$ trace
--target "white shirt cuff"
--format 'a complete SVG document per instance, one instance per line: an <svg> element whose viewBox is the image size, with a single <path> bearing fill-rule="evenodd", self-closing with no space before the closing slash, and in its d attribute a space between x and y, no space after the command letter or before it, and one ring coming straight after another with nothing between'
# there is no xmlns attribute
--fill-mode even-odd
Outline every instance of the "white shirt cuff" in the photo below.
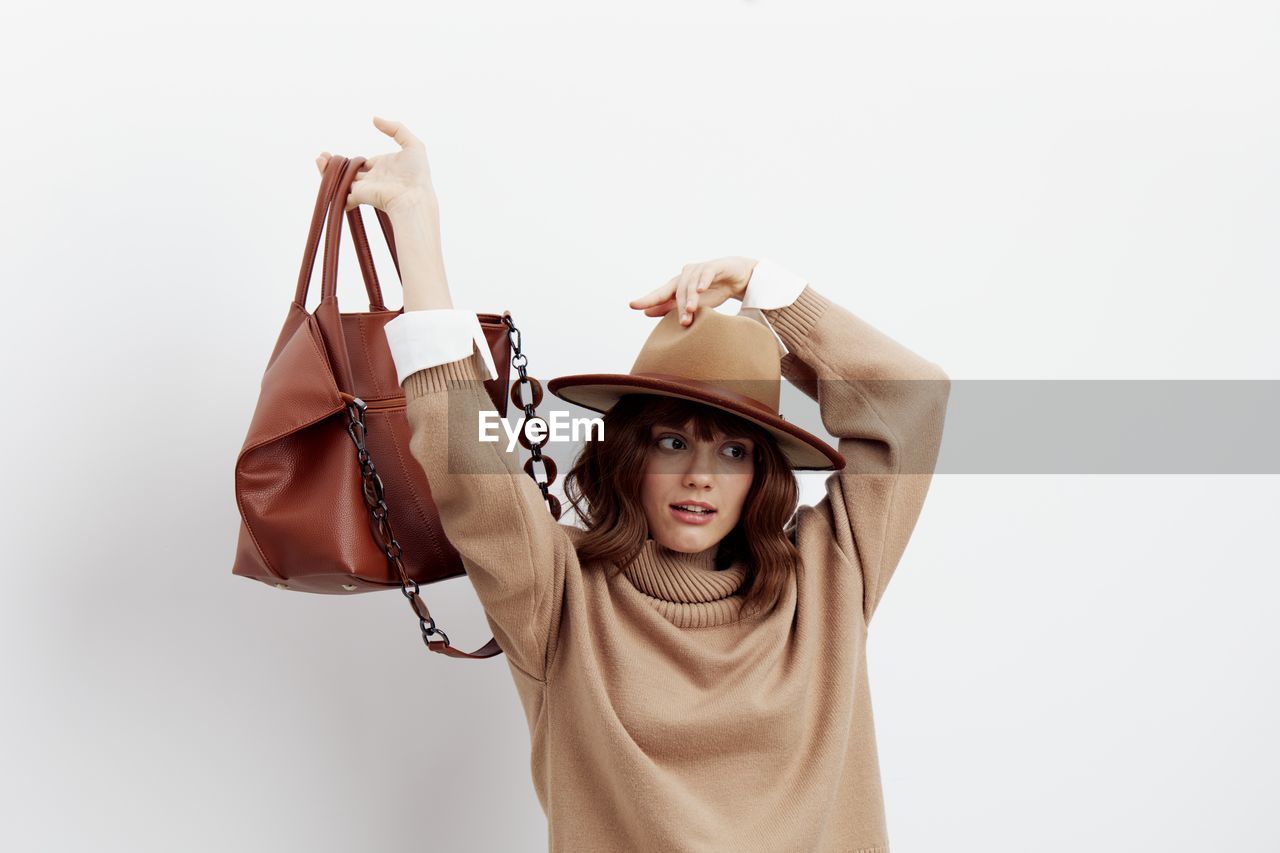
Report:
<svg viewBox="0 0 1280 853"><path fill-rule="evenodd" d="M489 345L481 327L476 313L460 309L422 309L403 312L385 325L384 330L397 374L397 382L402 384L407 377L416 371L470 356L476 349L480 352L488 373L488 380L498 376Z"/></svg>
<svg viewBox="0 0 1280 853"><path fill-rule="evenodd" d="M791 304L798 298L806 283L806 279L768 259L759 259L756 264L750 277L742 301L743 307L766 309L780 308Z"/></svg>
<svg viewBox="0 0 1280 853"><path fill-rule="evenodd" d="M793 303L803 290L807 282L804 278L768 259L758 259L743 295L739 314L756 320L768 326L778 343L780 356L790 352L760 309L782 308Z"/></svg>

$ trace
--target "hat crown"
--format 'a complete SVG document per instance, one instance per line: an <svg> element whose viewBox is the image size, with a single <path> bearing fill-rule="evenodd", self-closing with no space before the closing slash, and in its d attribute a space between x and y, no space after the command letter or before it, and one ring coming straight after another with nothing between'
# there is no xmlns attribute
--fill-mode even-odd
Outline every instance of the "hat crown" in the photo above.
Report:
<svg viewBox="0 0 1280 853"><path fill-rule="evenodd" d="M783 352L771 328L750 314L727 315L708 308L698 310L690 326L680 325L678 310L668 311L653 328L628 374L586 373L556 377L548 381L547 388L562 399L605 414L626 394L646 394L690 400L733 413L770 432L791 467L809 470L827 470L843 467L845 459L820 437L788 422L779 411Z"/></svg>
<svg viewBox="0 0 1280 853"><path fill-rule="evenodd" d="M774 414L779 413L781 374L779 349L772 332L761 323L744 315L727 315L711 309L698 309L690 326L679 324L680 311L673 309L663 316L643 345L631 369L631 375L675 376L720 386L736 394L747 397Z"/></svg>

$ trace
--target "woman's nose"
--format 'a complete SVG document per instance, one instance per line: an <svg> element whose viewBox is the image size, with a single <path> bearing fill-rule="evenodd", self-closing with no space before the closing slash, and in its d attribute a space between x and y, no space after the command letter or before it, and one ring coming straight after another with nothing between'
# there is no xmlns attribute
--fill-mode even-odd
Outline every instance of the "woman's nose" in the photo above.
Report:
<svg viewBox="0 0 1280 853"><path fill-rule="evenodd" d="M687 473L685 480L685 485L700 488L704 488L711 483L711 476L704 472L701 473L692 471Z"/></svg>
<svg viewBox="0 0 1280 853"><path fill-rule="evenodd" d="M685 471L685 485L689 486L704 487L712 482L713 477L711 452L700 451L690 454L689 468Z"/></svg>

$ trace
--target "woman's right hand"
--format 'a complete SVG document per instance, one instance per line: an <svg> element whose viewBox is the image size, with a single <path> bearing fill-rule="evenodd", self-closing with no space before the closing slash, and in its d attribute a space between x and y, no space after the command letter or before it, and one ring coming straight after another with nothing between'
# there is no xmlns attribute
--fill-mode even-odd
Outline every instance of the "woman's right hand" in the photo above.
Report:
<svg viewBox="0 0 1280 853"><path fill-rule="evenodd" d="M699 304L711 309L731 298L742 299L756 264L756 259L737 256L728 256L704 262L686 264L681 273L650 293L629 302L629 307L642 311L649 317L661 317L673 310L679 310L679 323L684 327L693 323Z"/></svg>
<svg viewBox="0 0 1280 853"><path fill-rule="evenodd" d="M401 146L399 151L368 157L353 180L344 213L363 203L390 213L406 206L426 202L434 206L436 202L425 145L401 123L374 116L373 123L378 129L395 140ZM327 151L321 153L316 160L319 171L323 174L331 156Z"/></svg>

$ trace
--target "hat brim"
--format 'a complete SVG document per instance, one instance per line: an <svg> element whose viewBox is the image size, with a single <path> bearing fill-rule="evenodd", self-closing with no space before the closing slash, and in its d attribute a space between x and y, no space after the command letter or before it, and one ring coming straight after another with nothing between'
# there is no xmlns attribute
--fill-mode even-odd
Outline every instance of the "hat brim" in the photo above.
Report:
<svg viewBox="0 0 1280 853"><path fill-rule="evenodd" d="M841 470L845 465L845 458L822 439L767 411L744 404L711 388L703 389L692 383L678 382L641 374L580 374L553 378L547 381L547 389L553 394L570 403L603 413L607 412L621 396L630 393L647 393L699 402L725 410L765 429L775 437L781 451L793 470Z"/></svg>

